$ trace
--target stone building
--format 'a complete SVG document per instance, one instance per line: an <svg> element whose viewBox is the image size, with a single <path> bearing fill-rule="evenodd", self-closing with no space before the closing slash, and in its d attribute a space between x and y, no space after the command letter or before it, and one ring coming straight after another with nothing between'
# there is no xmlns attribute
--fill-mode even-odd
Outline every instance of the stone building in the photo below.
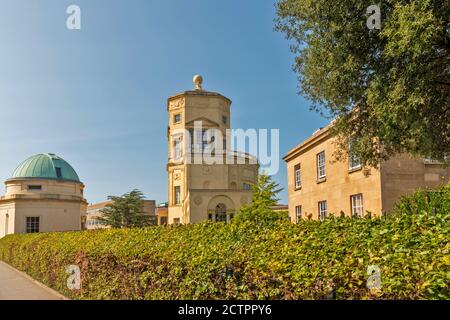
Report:
<svg viewBox="0 0 450 320"><path fill-rule="evenodd" d="M168 223L168 202L161 202L163 203L159 203L156 208L157 224L160 225L167 225Z"/></svg>
<svg viewBox="0 0 450 320"><path fill-rule="evenodd" d="M19 233L29 233L59 231L70 231L81 230L87 203L83 196L84 184L80 181L76 172L66 161L54 154L48 153L33 156L21 163L16 169L10 179L6 180L6 194L0 197L0 238L8 234Z"/></svg>
<svg viewBox="0 0 450 320"><path fill-rule="evenodd" d="M108 227L100 223L99 218L103 215L101 211L103 209L108 205L112 204L114 202L111 200L108 201L100 202L99 203L91 204L87 207L85 229L89 230L96 229L106 228ZM155 212L156 212L155 207L155 200L143 200L143 208L142 210L143 214L147 216L149 220L152 224L156 225L157 223Z"/></svg>
<svg viewBox="0 0 450 320"><path fill-rule="evenodd" d="M322 219L331 213L339 216L342 212L348 215L362 215L370 212L375 215L390 211L401 196L413 193L418 188L433 187L448 182L450 178L450 167L431 160L415 158L402 154L381 163L378 169L362 167L357 157L349 156L346 161L334 161L333 156L335 149L335 139L330 131L332 123L326 127L316 132L310 137L287 153L283 159L287 162L288 180L288 191L289 213L291 220L295 222L302 218Z"/></svg>
<svg viewBox="0 0 450 320"><path fill-rule="evenodd" d="M250 202L252 197L251 184L255 183L258 175L258 165L256 159L250 155L234 152L229 149L230 110L231 100L218 93L203 90L201 76L194 76L195 89L177 94L169 98L167 108L169 117L168 138L168 224L193 223L208 219L216 221L228 221L233 218L236 212L241 206Z"/></svg>

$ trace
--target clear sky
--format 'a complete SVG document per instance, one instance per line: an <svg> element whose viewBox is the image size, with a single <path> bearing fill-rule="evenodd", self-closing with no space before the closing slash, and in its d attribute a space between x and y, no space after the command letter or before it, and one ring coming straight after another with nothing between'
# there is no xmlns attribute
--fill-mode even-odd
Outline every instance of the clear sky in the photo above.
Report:
<svg viewBox="0 0 450 320"><path fill-rule="evenodd" d="M273 31L275 9L273 0L69 0L2 0L0 14L0 129L0 180L6 180L21 161L34 154L46 152L58 154L73 166L86 186L86 199L91 203L105 200L108 195L120 195L134 188L140 188L148 198L161 202L167 200L167 97L181 91L193 89L192 76L198 73L204 77L204 89L222 93L233 101L231 109L231 124L233 128L280 128L280 157L311 134L316 129L328 121L309 109L309 102L298 95L296 75L292 70L293 56L289 51L289 44L280 33ZM71 31L66 28L66 8L72 4L80 5L82 13L81 30ZM286 165L280 159L280 171L274 178L285 188L287 183ZM281 202L287 203L287 189L281 193Z"/></svg>

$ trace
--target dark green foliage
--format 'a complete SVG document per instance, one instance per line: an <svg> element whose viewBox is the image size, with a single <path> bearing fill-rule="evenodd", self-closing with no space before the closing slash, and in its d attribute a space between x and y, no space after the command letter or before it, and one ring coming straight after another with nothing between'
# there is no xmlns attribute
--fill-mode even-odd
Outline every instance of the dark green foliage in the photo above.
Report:
<svg viewBox="0 0 450 320"><path fill-rule="evenodd" d="M143 193L139 190L135 189L121 196L109 196L108 199L113 201L113 203L108 205L103 209L101 211L103 215L99 219L102 224L115 228L121 228L142 227L151 225L150 217L146 216L143 211L144 205L144 198Z"/></svg>
<svg viewBox="0 0 450 320"><path fill-rule="evenodd" d="M287 212L283 213L275 212L269 208L276 205L278 201L277 194L282 190L277 183L274 182L271 177L263 173L258 176L258 182L252 186L253 195L251 204L248 205L241 208L236 216L233 220L234 223L242 223L248 221L255 223L267 225L271 224L284 218L287 219Z"/></svg>
<svg viewBox="0 0 450 320"><path fill-rule="evenodd" d="M295 66L302 93L312 100L314 109L323 111L332 118L337 118L334 130L337 135L341 152L337 153L338 159L346 155L349 139L353 140L352 152L360 157L366 164L373 165L395 154L404 152L443 160L450 151L450 0L382 0L373 2L349 0L278 0L276 28L292 41L292 50L296 55ZM381 11L381 30L369 30L366 24L368 16L365 9L372 4L379 4Z"/></svg>
<svg viewBox="0 0 450 320"><path fill-rule="evenodd" d="M344 217L327 219L323 222L306 220L297 225L281 221L267 228L251 222L225 224L208 222L185 226L136 229L114 229L78 232L11 235L0 240L0 259L12 265L73 299L320 299L335 295L337 299L450 299L450 213L447 209L431 214L428 205L422 204L423 197L417 194L403 200L399 207L403 214L393 213L380 218L365 219ZM73 264L80 266L82 274L82 290L72 291L67 289L66 267ZM367 270L370 265L379 266L381 273L381 291L371 291L366 288ZM445 192L436 193L432 205L448 201L448 185ZM417 212L403 212L408 209Z"/></svg>

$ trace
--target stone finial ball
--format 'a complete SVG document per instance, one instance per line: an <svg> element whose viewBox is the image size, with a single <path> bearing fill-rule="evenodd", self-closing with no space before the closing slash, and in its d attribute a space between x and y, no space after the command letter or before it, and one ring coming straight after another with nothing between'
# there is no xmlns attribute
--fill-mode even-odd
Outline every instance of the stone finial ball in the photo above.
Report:
<svg viewBox="0 0 450 320"><path fill-rule="evenodd" d="M202 76L197 74L193 77L193 81L194 83L196 88L201 88L201 87L203 80Z"/></svg>

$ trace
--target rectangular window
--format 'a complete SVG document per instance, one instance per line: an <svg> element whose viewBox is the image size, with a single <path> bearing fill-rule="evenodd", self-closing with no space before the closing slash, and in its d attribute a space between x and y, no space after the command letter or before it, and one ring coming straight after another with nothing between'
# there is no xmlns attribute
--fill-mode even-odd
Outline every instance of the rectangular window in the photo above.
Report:
<svg viewBox="0 0 450 320"><path fill-rule="evenodd" d="M62 178L62 173L61 168L57 167L55 167L57 178Z"/></svg>
<svg viewBox="0 0 450 320"><path fill-rule="evenodd" d="M362 217L364 213L363 206L363 196L362 194L358 194L356 195L352 195L351 198L351 208L352 216L357 216Z"/></svg>
<svg viewBox="0 0 450 320"><path fill-rule="evenodd" d="M175 114L173 120L173 121L175 124L180 122L181 120L181 114Z"/></svg>
<svg viewBox="0 0 450 320"><path fill-rule="evenodd" d="M295 177L295 188L297 189L301 187L301 169L300 164L299 164L294 167Z"/></svg>
<svg viewBox="0 0 450 320"><path fill-rule="evenodd" d="M243 189L246 190L251 190L252 188L251 184L245 183L243 183Z"/></svg>
<svg viewBox="0 0 450 320"><path fill-rule="evenodd" d="M26 217L26 233L38 233L40 229L40 218L38 217Z"/></svg>
<svg viewBox="0 0 450 320"><path fill-rule="evenodd" d="M177 205L181 204L181 190L180 186L175 186L174 190L175 200L175 204Z"/></svg>
<svg viewBox="0 0 450 320"><path fill-rule="evenodd" d="M302 218L302 208L301 206L297 206L295 207L296 223L300 223Z"/></svg>
<svg viewBox="0 0 450 320"><path fill-rule="evenodd" d="M180 159L182 156L182 142L181 138L176 138L176 140L174 142L174 151L173 158L176 159Z"/></svg>
<svg viewBox="0 0 450 320"><path fill-rule="evenodd" d="M28 185L28 190L42 190L42 186L40 185Z"/></svg>
<svg viewBox="0 0 450 320"><path fill-rule="evenodd" d="M352 154L350 154L349 157L349 170L357 169L361 168L361 163L360 158Z"/></svg>
<svg viewBox="0 0 450 320"><path fill-rule="evenodd" d="M222 116L222 122L225 126L227 123L227 116Z"/></svg>
<svg viewBox="0 0 450 320"><path fill-rule="evenodd" d="M318 180L323 179L326 177L325 158L325 151L323 151L318 154L317 155L317 174Z"/></svg>
<svg viewBox="0 0 450 320"><path fill-rule="evenodd" d="M322 221L326 218L328 213L327 210L327 201L321 201L319 202L318 203L318 216L321 221Z"/></svg>

